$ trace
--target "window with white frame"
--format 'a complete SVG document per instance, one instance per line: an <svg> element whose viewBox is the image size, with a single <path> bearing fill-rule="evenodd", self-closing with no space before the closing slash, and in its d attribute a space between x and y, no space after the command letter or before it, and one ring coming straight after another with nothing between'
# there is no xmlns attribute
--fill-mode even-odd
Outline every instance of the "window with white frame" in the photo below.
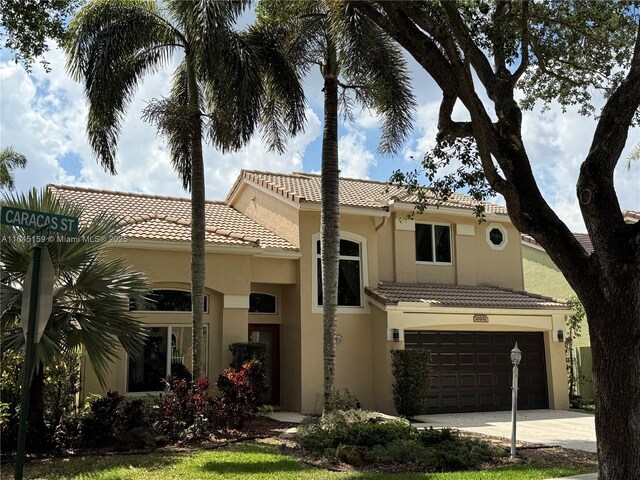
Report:
<svg viewBox="0 0 640 480"><path fill-rule="evenodd" d="M486 240L491 249L496 250L503 250L506 246L508 242L508 233L504 226L496 223L492 223L486 227Z"/></svg>
<svg viewBox="0 0 640 480"><path fill-rule="evenodd" d="M421 262L437 264L452 264L451 230L450 225L441 224L415 223L416 262Z"/></svg>
<svg viewBox="0 0 640 480"><path fill-rule="evenodd" d="M366 254L366 250L364 238L351 234L341 234L339 253L338 305L340 307L363 307L363 293L365 272L366 272L364 259ZM316 305L320 307L323 303L322 296L322 274L321 251L321 242L318 235L314 235L315 251L316 253L314 266L316 282Z"/></svg>
<svg viewBox="0 0 640 480"><path fill-rule="evenodd" d="M170 374L182 373L186 370L192 373L192 328L185 326L155 326L147 328L148 337L143 349L135 358L129 355L127 374L127 392L131 393L150 392L159 392L164 390L163 380ZM207 326L203 330L203 360L205 364L208 357L207 340Z"/></svg>

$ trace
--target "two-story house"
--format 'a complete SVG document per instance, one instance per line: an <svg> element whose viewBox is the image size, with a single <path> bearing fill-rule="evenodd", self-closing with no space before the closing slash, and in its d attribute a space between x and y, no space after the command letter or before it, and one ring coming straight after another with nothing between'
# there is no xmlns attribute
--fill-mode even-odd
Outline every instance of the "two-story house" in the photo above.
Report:
<svg viewBox="0 0 640 480"><path fill-rule="evenodd" d="M336 386L353 391L364 407L393 413L391 361L390 349L427 347L432 353L433 365L430 410L434 412L480 411L510 408L510 352L516 340L523 353L520 375L521 408L568 408L567 381L561 335L568 310L566 304L524 292L520 237L502 206L486 204L486 222L478 224L473 212L474 200L456 194L445 203L407 220L414 204L405 191L379 182L340 179L341 231ZM320 176L306 173L283 174L242 171L224 202L207 202L206 289L206 371L213 379L229 362L228 344L239 341L267 342L271 355L268 368L272 402L284 409L308 413L320 410L323 377L320 236ZM190 202L186 199L56 186L49 186L60 198L85 206L87 218L104 211L121 218L126 243L114 243L109 254L124 257L137 269L149 273L157 300L155 310L136 312L152 330L146 350L136 359L121 355L111 373L107 388L133 394L157 392L172 363L183 363L190 369L190 274L189 247ZM83 394L102 391L87 367L84 377Z"/></svg>

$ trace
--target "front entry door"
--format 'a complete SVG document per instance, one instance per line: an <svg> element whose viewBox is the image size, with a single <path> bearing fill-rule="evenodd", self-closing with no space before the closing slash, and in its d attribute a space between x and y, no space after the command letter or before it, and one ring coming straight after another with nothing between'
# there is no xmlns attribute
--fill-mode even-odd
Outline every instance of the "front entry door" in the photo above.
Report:
<svg viewBox="0 0 640 480"><path fill-rule="evenodd" d="M279 375L280 371L279 364L279 325L275 324L249 324L249 342L259 342L267 344L267 357L265 365L265 371L266 379L269 390L265 398L265 403L272 405L279 405L280 401L280 380Z"/></svg>

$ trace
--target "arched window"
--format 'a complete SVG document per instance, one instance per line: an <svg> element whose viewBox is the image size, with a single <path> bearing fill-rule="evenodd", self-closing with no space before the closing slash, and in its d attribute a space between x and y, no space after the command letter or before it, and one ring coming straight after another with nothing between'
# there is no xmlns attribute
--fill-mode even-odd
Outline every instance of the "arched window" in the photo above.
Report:
<svg viewBox="0 0 640 480"><path fill-rule="evenodd" d="M271 294L254 292L250 294L249 301L249 313L264 314L277 314L277 297Z"/></svg>
<svg viewBox="0 0 640 480"><path fill-rule="evenodd" d="M347 232L341 232L339 251L338 307L363 307L363 292L366 276L366 244L364 238ZM322 306L322 271L320 234L313 236L315 245L315 257L314 270L317 288L315 297L317 306Z"/></svg>
<svg viewBox="0 0 640 480"><path fill-rule="evenodd" d="M158 289L148 292L146 301L139 301L131 300L129 309L133 311L147 311L170 312L191 312L191 292L182 290L164 289ZM208 298L205 294L204 301L204 311L208 312Z"/></svg>

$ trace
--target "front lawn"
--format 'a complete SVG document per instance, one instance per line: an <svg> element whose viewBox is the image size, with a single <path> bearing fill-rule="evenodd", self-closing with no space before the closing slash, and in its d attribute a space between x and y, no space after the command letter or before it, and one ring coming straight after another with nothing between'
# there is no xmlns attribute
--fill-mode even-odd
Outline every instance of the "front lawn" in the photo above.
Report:
<svg viewBox="0 0 640 480"><path fill-rule="evenodd" d="M231 448L185 453L171 453L163 451L144 455L113 455L60 458L28 462L24 477L52 480L75 479L108 480L125 480L129 479L162 480L236 479L241 480L279 479L304 480L339 480L346 479L365 480L369 479L420 480L496 480L543 479L573 475L587 472L579 469L543 466L532 463L524 465L512 465L490 470L428 474L380 474L357 472L335 472L309 467L295 458L279 454L276 446L253 444L235 445ZM13 464L3 464L1 479L13 479Z"/></svg>

